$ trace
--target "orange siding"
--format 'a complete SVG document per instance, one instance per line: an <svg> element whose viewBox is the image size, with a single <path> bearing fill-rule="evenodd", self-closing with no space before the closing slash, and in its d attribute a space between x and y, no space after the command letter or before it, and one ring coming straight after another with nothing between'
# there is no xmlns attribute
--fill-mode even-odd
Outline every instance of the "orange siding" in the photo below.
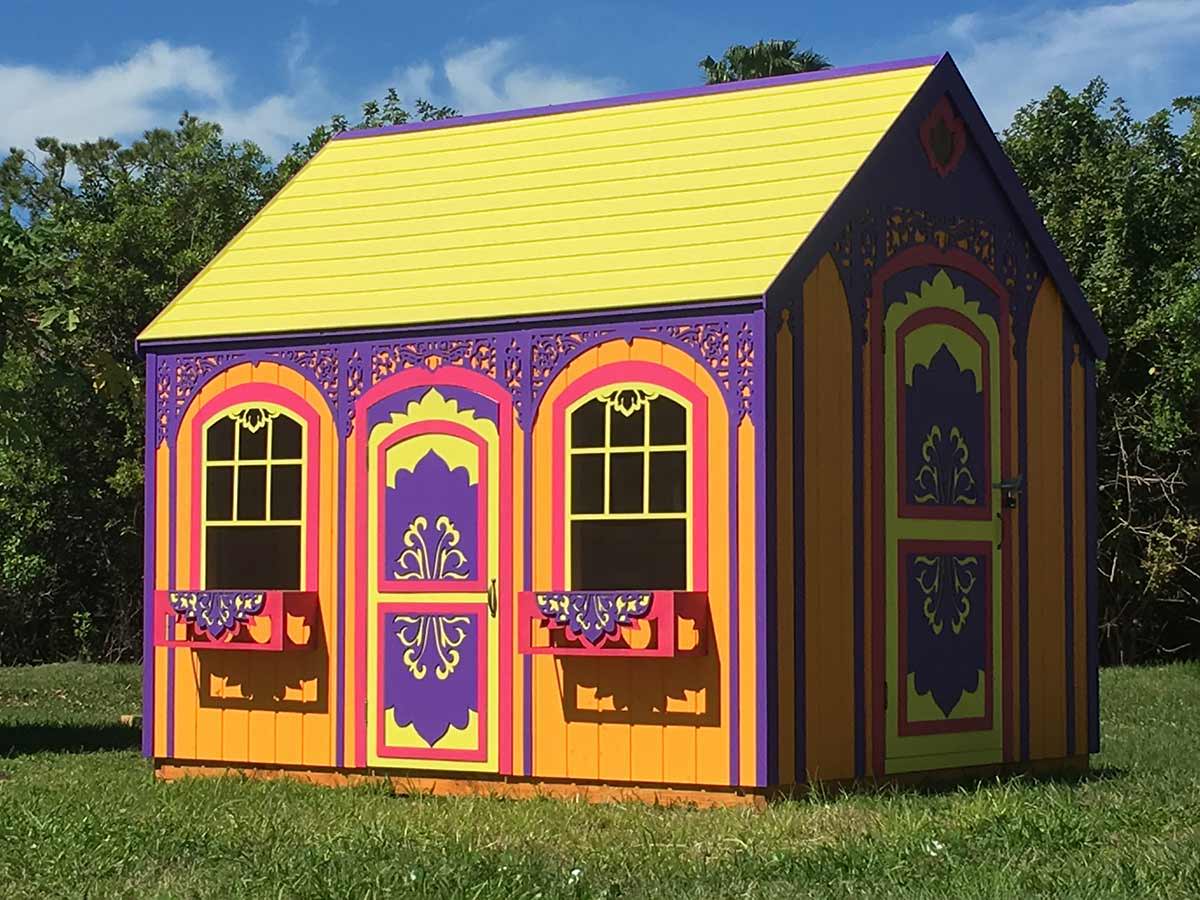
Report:
<svg viewBox="0 0 1200 900"><path fill-rule="evenodd" d="M156 489L154 586L156 590L168 589L170 545L170 448L165 440L155 450ZM154 731L152 752L156 756L166 755L167 739L167 694L171 688L166 677L168 655L171 651L157 646L154 650ZM156 636L162 624L155 621Z"/></svg>
<svg viewBox="0 0 1200 900"><path fill-rule="evenodd" d="M335 543L320 541L319 573L306 573L305 589L317 589L321 599L321 626L315 651L300 653L198 653L187 650L160 651L175 653L174 710L175 758L221 761L322 766L332 764L333 716L331 705L333 690L330 648L334 646L336 570ZM199 586L202 574L191 569L192 511L201 498L193 497L191 476L194 456L201 448L193 446L192 429L197 412L227 389L250 382L277 384L297 394L318 412L320 421L320 517L311 524L322 535L335 533L336 502L337 442L332 419L321 394L299 373L270 363L237 366L213 378L196 394L181 422L176 443L176 543L177 587ZM166 753L165 744L155 752Z"/></svg>
<svg viewBox="0 0 1200 900"><path fill-rule="evenodd" d="M794 675L795 671L794 619L795 587L794 530L794 465L795 441L793 418L793 336L786 316L776 335L776 381L775 426L776 556L777 564L776 573L777 635L768 637L777 641L778 748L779 752L778 778L781 785L795 782L795 751L796 735Z"/></svg>
<svg viewBox="0 0 1200 900"><path fill-rule="evenodd" d="M1062 757L1066 754L1065 651L1065 568L1063 462L1063 304L1053 284L1047 279L1034 305L1027 344L1027 386L1028 520L1029 702L1030 754L1033 759Z"/></svg>
<svg viewBox="0 0 1200 900"><path fill-rule="evenodd" d="M513 488L510 507L510 523L513 553L512 585L513 595L509 602L513 617L512 640L510 646L503 650L512 658L512 679L510 687L511 705L510 727L512 738L512 766L514 773L522 773L525 748L523 723L524 719L523 659L517 652L519 622L516 613L515 592L523 589L526 582L524 566L525 555L523 499L525 495L524 466L525 441L514 410L511 448L512 456Z"/></svg>
<svg viewBox="0 0 1200 900"><path fill-rule="evenodd" d="M1016 511L1009 511L1010 536L1005 559L1009 566L1010 581L1006 588L1010 612L1009 644L1010 654L1001 663L1008 667L1010 691L1010 706L1001 705L1001 709L1011 709L1006 726L1009 730L1007 744L1010 762L1020 757L1020 735L1022 716L1020 685L1021 636L1022 630L1021 618L1022 612L1019 600L1019 585L1022 545L1019 535L1019 516ZM1017 473L1020 465L1020 451L1019 406L1020 385L1014 365L1009 380L1009 411L1010 473ZM1010 335L1010 343L1015 349L1015 336Z"/></svg>
<svg viewBox="0 0 1200 900"><path fill-rule="evenodd" d="M635 660L533 657L534 774L540 777L726 784L729 778L729 717L728 628L728 545L731 525L728 514L728 419L723 398L708 373L686 353L655 341L609 342L578 356L546 391L532 435L534 483L534 589L544 589L552 582L550 467L552 449L551 410L555 399L573 380L602 364L630 360L661 362L704 386L709 398L709 576L713 634L709 656L668 660ZM753 567L747 585L753 598ZM719 696L721 710L710 708ZM753 629L746 637L752 647Z"/></svg>
<svg viewBox="0 0 1200 900"><path fill-rule="evenodd" d="M740 720L739 724L741 784L754 785L757 779L756 729L758 704L756 677L757 644L756 637L758 619L755 588L756 568L756 484L755 429L750 417L745 417L738 426L738 482L737 493L738 527L739 659Z"/></svg>
<svg viewBox="0 0 1200 900"><path fill-rule="evenodd" d="M663 345L663 363L689 376L706 392L708 400L708 500L709 506L708 539L708 589L711 632L707 656L674 661L680 676L676 680L674 667L664 678L664 691L680 681L705 685L695 692L696 707L703 723L695 728L696 783L721 785L730 781L730 719L732 711L730 653L731 618L730 614L731 530L733 526L729 516L730 420L724 399L708 371L679 348Z"/></svg>
<svg viewBox="0 0 1200 900"><path fill-rule="evenodd" d="M663 726L650 722L647 716L636 714L631 708L628 712L630 762L629 779L640 782L655 782L664 780ZM645 661L653 664L638 668L637 675L641 688L649 696L663 696L664 682L662 667L657 661ZM653 341L637 341L631 349L631 359L662 364L664 345Z"/></svg>
<svg viewBox="0 0 1200 900"><path fill-rule="evenodd" d="M811 776L826 779L852 777L854 756L853 485L853 349L848 306L834 262L827 254L805 282L803 310L804 471L805 605L806 765Z"/></svg>
<svg viewBox="0 0 1200 900"><path fill-rule="evenodd" d="M1087 656L1087 629L1086 506L1087 502L1085 472L1085 395L1083 367L1077 358L1071 369L1072 461L1072 512L1074 633L1072 637L1074 652L1074 689L1075 699L1074 750L1076 754L1086 751L1088 743L1087 701L1088 693Z"/></svg>
<svg viewBox="0 0 1200 900"><path fill-rule="evenodd" d="M884 676L873 669L874 654L873 647L875 623L871 614L871 601L875 587L872 581L873 535L868 511L873 509L874 500L872 492L875 477L870 449L871 433L874 412L871 405L872 364L873 356L868 346L862 354L863 373L861 383L863 418L862 491L863 526L861 536L862 543L864 615L863 620L863 682L865 721L864 749L866 772L882 776L882 772L874 773L875 741L883 741L885 736L875 734L876 719L872 712L877 681L881 682Z"/></svg>

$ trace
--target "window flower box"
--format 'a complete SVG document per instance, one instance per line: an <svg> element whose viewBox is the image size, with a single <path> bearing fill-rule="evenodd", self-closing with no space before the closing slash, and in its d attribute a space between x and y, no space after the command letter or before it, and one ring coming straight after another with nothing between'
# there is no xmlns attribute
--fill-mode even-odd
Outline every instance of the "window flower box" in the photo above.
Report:
<svg viewBox="0 0 1200 900"><path fill-rule="evenodd" d="M246 650L276 652L306 649L314 646L318 621L318 595L314 592L266 590L214 590L168 591L155 591L154 608L154 642L157 647L184 647L200 650Z"/></svg>
<svg viewBox="0 0 1200 900"><path fill-rule="evenodd" d="M707 593L696 592L652 591L549 591L545 592L520 592L518 601L519 649L522 654L565 656L611 656L658 658L707 653L708 629Z"/></svg>

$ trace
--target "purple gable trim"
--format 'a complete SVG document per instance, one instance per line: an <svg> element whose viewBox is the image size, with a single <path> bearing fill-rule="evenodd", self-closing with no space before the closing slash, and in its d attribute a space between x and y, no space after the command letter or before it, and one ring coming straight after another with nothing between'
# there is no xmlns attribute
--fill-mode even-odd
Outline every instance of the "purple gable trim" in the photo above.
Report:
<svg viewBox="0 0 1200 900"><path fill-rule="evenodd" d="M813 82L935 65L943 56L934 55L837 68L712 85L705 85L524 108L443 119L345 131L334 136L331 140L346 140L402 133L434 130L567 113L734 92L769 88L800 83Z"/></svg>
<svg viewBox="0 0 1200 900"><path fill-rule="evenodd" d="M971 135L1039 255L1046 266L1092 354L1099 359L1105 359L1108 351L1107 339L1062 254L1046 227L1044 222L953 60L947 52L939 63L934 76L946 71L949 83L946 90L953 100Z"/></svg>
<svg viewBox="0 0 1200 900"><path fill-rule="evenodd" d="M144 605L143 617L142 702L142 756L149 757L153 756L154 705L154 668L155 656L153 640L153 596L155 577L155 558L156 554L155 529L156 472L155 463L157 412L156 378L157 362L155 354L148 354L146 360L145 391L145 430L144 535L143 587Z"/></svg>

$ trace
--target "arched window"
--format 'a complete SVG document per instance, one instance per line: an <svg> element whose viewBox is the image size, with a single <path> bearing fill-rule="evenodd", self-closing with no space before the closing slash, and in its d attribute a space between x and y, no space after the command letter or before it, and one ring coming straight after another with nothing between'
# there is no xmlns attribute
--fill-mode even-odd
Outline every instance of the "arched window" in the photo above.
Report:
<svg viewBox="0 0 1200 900"><path fill-rule="evenodd" d="M304 469L305 425L281 407L269 404L235 406L208 422L204 430L202 539L204 584L209 588L250 588L295 590L300 588L304 519Z"/></svg>
<svg viewBox="0 0 1200 900"><path fill-rule="evenodd" d="M567 512L570 548L570 587L576 590L687 589L689 572L690 412L687 406L660 388L615 384L579 400L569 411L569 458L567 485Z"/></svg>

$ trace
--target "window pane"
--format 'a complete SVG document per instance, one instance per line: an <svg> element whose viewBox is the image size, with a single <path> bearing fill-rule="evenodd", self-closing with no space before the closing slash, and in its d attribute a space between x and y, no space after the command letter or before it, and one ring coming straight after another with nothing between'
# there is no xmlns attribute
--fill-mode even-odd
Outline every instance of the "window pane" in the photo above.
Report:
<svg viewBox="0 0 1200 900"><path fill-rule="evenodd" d="M651 401L650 434L650 443L655 444L681 445L686 443L686 410L684 406L667 397L659 397Z"/></svg>
<svg viewBox="0 0 1200 900"><path fill-rule="evenodd" d="M206 587L213 589L261 589L298 590L300 586L300 526L265 526L245 527L233 526L209 526L206 531Z"/></svg>
<svg viewBox="0 0 1200 900"><path fill-rule="evenodd" d="M576 454L571 457L571 513L604 513L604 456L600 454Z"/></svg>
<svg viewBox="0 0 1200 900"><path fill-rule="evenodd" d="M242 460L260 460L266 458L267 450L267 425L264 423L253 432L244 426L239 427L239 437L238 458Z"/></svg>
<svg viewBox="0 0 1200 900"><path fill-rule="evenodd" d="M210 520L228 520L232 518L233 510L233 468L229 466L209 466L206 471L206 518Z"/></svg>
<svg viewBox="0 0 1200 900"><path fill-rule="evenodd" d="M643 446L645 442L646 406L642 404L639 409L627 415L617 409L610 410L610 446ZM621 393L627 396L633 392L626 391Z"/></svg>
<svg viewBox="0 0 1200 900"><path fill-rule="evenodd" d="M301 465L272 465L271 470L271 507L270 518L278 520L299 520L301 515Z"/></svg>
<svg viewBox="0 0 1200 900"><path fill-rule="evenodd" d="M233 420L226 415L210 424L207 430L207 459L212 460L232 460L234 455L234 434L235 424Z"/></svg>
<svg viewBox="0 0 1200 900"><path fill-rule="evenodd" d="M301 425L283 414L274 419L271 425L272 431L272 440L271 455L272 459L302 459L301 442Z"/></svg>
<svg viewBox="0 0 1200 900"><path fill-rule="evenodd" d="M266 467L262 465L239 466L238 477L237 502L236 516L239 521L265 520L266 478Z"/></svg>
<svg viewBox="0 0 1200 900"><path fill-rule="evenodd" d="M571 447L602 447L604 443L604 422L606 411L605 405L599 399L592 399L575 410L572 415L571 423L572 427L571 440Z"/></svg>
<svg viewBox="0 0 1200 900"><path fill-rule="evenodd" d="M610 494L609 513L635 513L644 512L643 491L643 470L644 458L641 452L634 453L613 453L610 458Z"/></svg>
<svg viewBox="0 0 1200 900"><path fill-rule="evenodd" d="M650 493L649 500L651 512L682 512L686 510L687 457L684 451L661 451L650 453Z"/></svg>
<svg viewBox="0 0 1200 900"><path fill-rule="evenodd" d="M571 588L577 590L614 590L631 589L685 590L687 585L686 523L682 520L651 520L629 521L588 520L572 522Z"/></svg>

